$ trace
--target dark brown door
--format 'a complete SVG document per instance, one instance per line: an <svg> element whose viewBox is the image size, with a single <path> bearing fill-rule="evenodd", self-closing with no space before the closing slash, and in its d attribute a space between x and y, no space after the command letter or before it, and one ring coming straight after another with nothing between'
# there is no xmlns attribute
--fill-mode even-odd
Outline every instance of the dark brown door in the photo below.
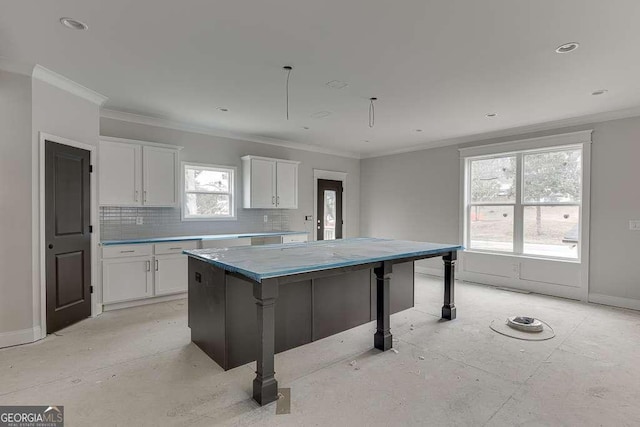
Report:
<svg viewBox="0 0 640 427"><path fill-rule="evenodd" d="M91 296L90 292L91 270L90 203L90 151L46 141L45 146L45 198L46 306L47 333L54 332L91 315Z"/></svg>
<svg viewBox="0 0 640 427"><path fill-rule="evenodd" d="M317 240L326 240L341 239L343 233L342 202L343 189L341 181L318 179L317 222Z"/></svg>

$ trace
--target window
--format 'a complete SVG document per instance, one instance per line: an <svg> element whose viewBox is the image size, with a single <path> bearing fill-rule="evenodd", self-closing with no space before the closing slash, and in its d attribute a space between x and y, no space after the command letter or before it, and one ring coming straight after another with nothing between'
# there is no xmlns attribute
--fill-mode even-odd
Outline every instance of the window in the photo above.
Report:
<svg viewBox="0 0 640 427"><path fill-rule="evenodd" d="M183 163L183 197L182 216L184 220L195 220L236 219L235 198L235 168L222 166L187 163Z"/></svg>
<svg viewBox="0 0 640 427"><path fill-rule="evenodd" d="M566 146L521 151L478 157L470 157L466 159L467 192L466 197L466 247L472 250L560 258L579 259L579 249L582 179L582 146Z"/></svg>

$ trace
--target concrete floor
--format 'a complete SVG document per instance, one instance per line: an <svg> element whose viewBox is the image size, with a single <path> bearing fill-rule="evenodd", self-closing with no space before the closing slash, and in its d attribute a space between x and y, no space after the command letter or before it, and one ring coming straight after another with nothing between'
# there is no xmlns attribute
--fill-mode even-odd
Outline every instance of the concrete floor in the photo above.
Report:
<svg viewBox="0 0 640 427"><path fill-rule="evenodd" d="M275 415L276 403L261 408L251 400L252 364L225 372L189 341L184 300L111 312L68 328L37 343L0 350L0 405L19 404L64 405L67 425L285 425L463 425L467 426L556 425L640 425L640 313L536 295L527 295L459 282L457 295L458 319L449 323L439 320L442 291L441 279L418 275L416 283L416 307L391 317L396 353L372 350L374 327L372 323L276 356L276 374L280 387L291 387L291 415ZM491 320L517 314L537 316L553 326L557 336L550 341L526 342L501 336L488 329Z"/></svg>

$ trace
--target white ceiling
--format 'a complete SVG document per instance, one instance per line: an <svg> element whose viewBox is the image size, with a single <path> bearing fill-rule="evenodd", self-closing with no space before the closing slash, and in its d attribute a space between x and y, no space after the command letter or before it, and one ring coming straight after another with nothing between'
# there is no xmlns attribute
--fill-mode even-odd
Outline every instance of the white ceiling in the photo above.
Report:
<svg viewBox="0 0 640 427"><path fill-rule="evenodd" d="M27 63L38 63L110 98L104 108L175 120L197 126L362 153L382 152L535 124L631 108L640 106L639 0L348 0L224 0L56 0L4 0L0 6L0 56ZM291 120L285 120L284 93L286 75L281 66L294 65L291 81ZM89 31L73 31L62 26L58 19L67 15L89 24ZM553 52L558 45L572 41L582 44L576 52L560 55ZM368 127L368 98L377 95L375 128ZM332 79L350 83L339 91L325 86ZM311 115L324 110L333 113L319 120ZM605 88L610 92L602 96L591 96L592 91ZM496 119L484 117L488 112L498 112ZM216 107L227 107L228 113L219 112Z"/></svg>

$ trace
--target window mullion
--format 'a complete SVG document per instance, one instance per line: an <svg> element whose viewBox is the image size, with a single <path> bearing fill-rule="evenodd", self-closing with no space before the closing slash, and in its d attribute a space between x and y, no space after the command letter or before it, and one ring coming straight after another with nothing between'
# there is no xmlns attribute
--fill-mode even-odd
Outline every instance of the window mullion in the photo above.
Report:
<svg viewBox="0 0 640 427"><path fill-rule="evenodd" d="M523 253L524 227L524 223L523 219L524 209L522 202L523 186L523 156L521 152L516 155L516 197L514 209L514 253L519 255Z"/></svg>

